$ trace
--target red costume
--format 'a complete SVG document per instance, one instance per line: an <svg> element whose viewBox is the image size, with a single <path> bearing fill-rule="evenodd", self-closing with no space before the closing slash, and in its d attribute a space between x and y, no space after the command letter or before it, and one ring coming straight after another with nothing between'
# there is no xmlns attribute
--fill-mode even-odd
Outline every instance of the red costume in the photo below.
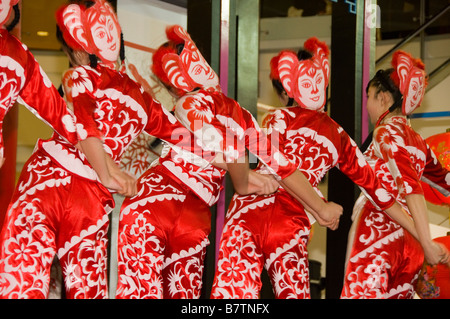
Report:
<svg viewBox="0 0 450 319"><path fill-rule="evenodd" d="M139 194L132 198L126 199L122 205L119 228L119 269L117 298L199 298L202 286L203 262L211 226L210 207L218 201L225 171L212 166L201 166L189 162L184 155L170 148L166 148L158 163L141 176L138 182ZM204 149L219 152L229 159L237 159L245 154L244 144L253 153L261 158L280 179L292 173L296 168L288 163L270 143L249 112L239 106L237 102L227 97L219 91L217 75L210 68L188 35L182 28L176 26L168 30L168 37L184 43L184 50L179 54L164 52L164 46L154 54L154 64L159 62L158 57L161 52L163 66L167 70L156 73L160 78L169 77L167 83L183 92L175 108L175 115L198 139ZM185 71L196 65L206 71L207 75L194 84L190 73ZM198 86L202 89L187 93Z"/></svg>
<svg viewBox="0 0 450 319"><path fill-rule="evenodd" d="M26 46L4 29L3 25L10 13L11 9L18 1L3 1L0 5L0 95L0 162L3 158L4 149L2 133L3 120L6 114L12 107L16 101L28 108L31 112L50 126L55 131L54 135L70 144L76 144L78 139L72 114L67 108L63 100L54 86ZM14 298L26 297L22 292L14 291L17 287L17 282L12 273L18 270L27 270L36 267L35 257L39 252L40 248L38 244L32 243L31 236L28 231L33 220L31 216L32 205L23 205L25 209L17 221L17 225L25 230L15 238L10 238L9 230L13 227L8 221L13 222L11 210L6 216L0 240L1 245L0 256L0 299L8 296ZM42 282L49 279L49 274L41 273L35 280L26 276L21 279L30 281L31 285L37 287L42 287ZM16 257L30 253L30 259L10 258L10 251L16 253ZM30 170L40 170L40 168L30 166ZM43 233L37 230L37 236L42 237ZM42 216L36 214L36 219L42 220ZM37 188L30 190L31 196ZM49 266L52 260L48 260Z"/></svg>
<svg viewBox="0 0 450 319"><path fill-rule="evenodd" d="M114 207L113 195L99 181L96 173L81 152L55 133L50 140L39 140L35 151L24 167L9 209L2 236L4 242L1 258L1 293L3 297L16 298L43 298L47 297L50 266L56 252L63 268L67 298L107 298L107 264L108 214ZM102 140L104 149L116 163L120 163L120 157L133 140L143 131L191 151L191 134L164 108L130 78L103 64L94 67L83 66L75 67L71 75L72 83L71 99L77 120L76 127L80 141L90 137L96 137ZM96 14L99 21L107 21L115 16L111 8L100 0L89 10L74 4L63 8L62 14L77 18L64 20L59 27L70 30L70 23L78 21L83 13L87 19ZM115 38L120 40L120 28L116 22L116 33ZM70 36L84 36L79 31Z"/></svg>
<svg viewBox="0 0 450 319"><path fill-rule="evenodd" d="M234 196L228 210L220 245L219 259L212 291L212 298L258 298L261 287L260 277L263 267L267 269L276 298L310 298L309 287L309 274L307 245L310 233L311 221L303 207L290 195L283 188L276 193L268 196ZM380 185L373 172L355 143L338 124L328 117L323 110L329 74L328 63L328 47L313 37L305 43L305 47L314 54L312 58L299 61L294 52L282 52L279 56L279 62L274 62L278 57L273 59L271 78L282 82L288 96L292 96L300 106L280 109L269 114L264 120L263 126L267 128L270 140L277 141L281 151L309 180L312 186L317 187L320 181L331 168L336 166L357 184L361 187L362 191L380 207L389 207L394 201ZM310 84L305 91L301 84L305 81Z"/></svg>
<svg viewBox="0 0 450 319"><path fill-rule="evenodd" d="M375 207L363 197L360 197L354 207L353 225L349 237L349 246L347 266L341 298L414 298L414 286L423 263L424 255L421 245L397 223L380 210ZM423 64L415 62L407 53L399 51L393 55L393 78L403 96L402 111L403 115L383 119L387 112L380 117L375 129L372 143L364 154L384 187L392 194L409 214L409 209L406 203L406 196L410 194L423 194L420 178L424 176L447 191L450 190L450 172L444 169L421 136L414 131L409 124L406 116L421 104L426 84Z"/></svg>

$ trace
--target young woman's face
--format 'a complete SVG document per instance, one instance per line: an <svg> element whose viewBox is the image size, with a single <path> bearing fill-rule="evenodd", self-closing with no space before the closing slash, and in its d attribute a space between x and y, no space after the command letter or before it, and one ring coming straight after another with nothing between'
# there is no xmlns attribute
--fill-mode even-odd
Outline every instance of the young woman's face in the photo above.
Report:
<svg viewBox="0 0 450 319"><path fill-rule="evenodd" d="M370 86L367 94L367 98L366 107L372 124L375 125L381 115L385 112L381 97L383 93L380 91L377 95L376 93L377 89L373 86Z"/></svg>
<svg viewBox="0 0 450 319"><path fill-rule="evenodd" d="M12 5L11 2L13 0L0 0L0 26L3 26L7 21L8 20Z"/></svg>
<svg viewBox="0 0 450 319"><path fill-rule="evenodd" d="M114 20L111 16L106 16L104 20L97 20L94 24L91 29L93 39L96 46L98 50L98 55L103 61L107 61L112 62L116 61L119 55L120 47L120 34L117 26Z"/></svg>
<svg viewBox="0 0 450 319"><path fill-rule="evenodd" d="M324 104L325 100L325 82L323 70L319 70L311 76L306 73L301 76L298 81L298 89L300 97L299 96L300 102L308 108L317 110L322 108Z"/></svg>

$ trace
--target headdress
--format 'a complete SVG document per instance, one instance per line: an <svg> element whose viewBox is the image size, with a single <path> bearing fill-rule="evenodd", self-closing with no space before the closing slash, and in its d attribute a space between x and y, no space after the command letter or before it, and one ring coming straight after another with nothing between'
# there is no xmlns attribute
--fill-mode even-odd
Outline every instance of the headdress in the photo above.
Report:
<svg viewBox="0 0 450 319"><path fill-rule="evenodd" d="M411 114L422 102L427 84L427 78L424 70L425 68L424 63L419 59L414 59L410 54L400 50L398 50L393 55L391 63L394 69L391 75L392 80L399 89L400 93L403 95L402 112L405 116Z"/></svg>
<svg viewBox="0 0 450 319"><path fill-rule="evenodd" d="M178 25L167 27L166 34L169 42L163 45L154 53L152 71L163 82L167 85L172 86L182 92L189 92L197 88L203 88L209 90L220 90L218 76L207 63L191 38L184 28Z"/></svg>
<svg viewBox="0 0 450 319"><path fill-rule="evenodd" d="M281 56L285 53L291 53L295 55L295 52L291 50L282 50L275 56L270 60L270 74L269 76L271 80L281 81L278 67L280 59Z"/></svg>
<svg viewBox="0 0 450 319"><path fill-rule="evenodd" d="M304 49L308 51L313 55L311 59L299 60L296 54L292 52L285 52L279 57L278 69L281 82L287 94L295 99L296 102L303 108L314 110L322 110L326 102L326 89L328 85L330 71L330 67L328 58L329 52L327 45L313 36L304 43ZM307 85L312 86L308 96L302 95L303 88L308 89ZM304 82L302 81L308 81L309 83Z"/></svg>
<svg viewBox="0 0 450 319"><path fill-rule="evenodd" d="M90 54L94 54L101 58L103 62L116 62L120 47L120 37L121 29L116 15L112 7L104 0L97 0L92 7L87 8L83 5L73 4L65 5L56 11L56 20L66 42L72 49L79 50L84 50ZM111 17L111 21L117 30L117 34L112 34L112 37L118 37L112 40L119 40L111 44L111 41L103 41L100 43L94 40L110 36L102 33L97 34L94 28L97 23L107 23L106 17ZM117 56L109 56L102 53L112 49L110 48L117 45Z"/></svg>

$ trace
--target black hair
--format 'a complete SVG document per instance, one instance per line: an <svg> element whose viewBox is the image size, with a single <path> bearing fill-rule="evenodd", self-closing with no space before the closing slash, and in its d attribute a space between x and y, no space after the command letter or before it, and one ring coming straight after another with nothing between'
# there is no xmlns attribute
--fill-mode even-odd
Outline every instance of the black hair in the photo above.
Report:
<svg viewBox="0 0 450 319"><path fill-rule="evenodd" d="M84 6L87 8L89 8L95 5L95 1L84 1Z"/></svg>
<svg viewBox="0 0 450 319"><path fill-rule="evenodd" d="M180 55L184 48L184 43L179 43L181 44L177 44L176 47L177 55Z"/></svg>
<svg viewBox="0 0 450 319"><path fill-rule="evenodd" d="M278 95L281 95L284 91L285 93L285 90L283 86L282 85L281 81L276 79L272 79L272 84L274 88Z"/></svg>
<svg viewBox="0 0 450 319"><path fill-rule="evenodd" d="M20 9L18 4L17 4L12 7L12 8L14 12L14 18L11 22L6 28L8 32L14 29L14 28L18 23L20 19Z"/></svg>
<svg viewBox="0 0 450 319"><path fill-rule="evenodd" d="M304 60L310 59L314 56L310 53L311 52L301 49L297 52L297 57L299 61Z"/></svg>
<svg viewBox="0 0 450 319"><path fill-rule="evenodd" d="M392 112L401 106L403 97L398 88L392 80L391 75L394 71L393 67L385 70L379 70L372 79L368 82L366 89L366 93L368 93L370 87L376 87L375 97L379 92L387 92L391 93L394 100L393 105L389 107L389 112Z"/></svg>
<svg viewBox="0 0 450 319"><path fill-rule="evenodd" d="M66 52L67 51L68 54L73 55L73 51L75 51L68 45L63 36L63 34L59 26L57 24L56 27L56 36L57 40L61 43L63 50L64 48ZM70 66L72 67L72 66L69 59Z"/></svg>
<svg viewBox="0 0 450 319"><path fill-rule="evenodd" d="M123 62L125 59L125 49L124 38L123 33L121 33L120 38L120 60Z"/></svg>
<svg viewBox="0 0 450 319"><path fill-rule="evenodd" d="M96 68L98 64L98 59L96 55L94 54L89 54L90 65L92 68Z"/></svg>

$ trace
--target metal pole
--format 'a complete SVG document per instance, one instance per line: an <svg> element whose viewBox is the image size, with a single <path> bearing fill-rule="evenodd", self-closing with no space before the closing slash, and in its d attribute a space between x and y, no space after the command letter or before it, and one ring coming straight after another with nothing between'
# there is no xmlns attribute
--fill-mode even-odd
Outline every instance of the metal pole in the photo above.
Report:
<svg viewBox="0 0 450 319"><path fill-rule="evenodd" d="M424 30L438 19L443 15L450 9L450 5L447 5L442 11L429 20L429 21L422 25L401 41L390 50L387 52L376 61L377 64L381 62L385 59L391 54L402 46L410 41L421 32Z"/></svg>

